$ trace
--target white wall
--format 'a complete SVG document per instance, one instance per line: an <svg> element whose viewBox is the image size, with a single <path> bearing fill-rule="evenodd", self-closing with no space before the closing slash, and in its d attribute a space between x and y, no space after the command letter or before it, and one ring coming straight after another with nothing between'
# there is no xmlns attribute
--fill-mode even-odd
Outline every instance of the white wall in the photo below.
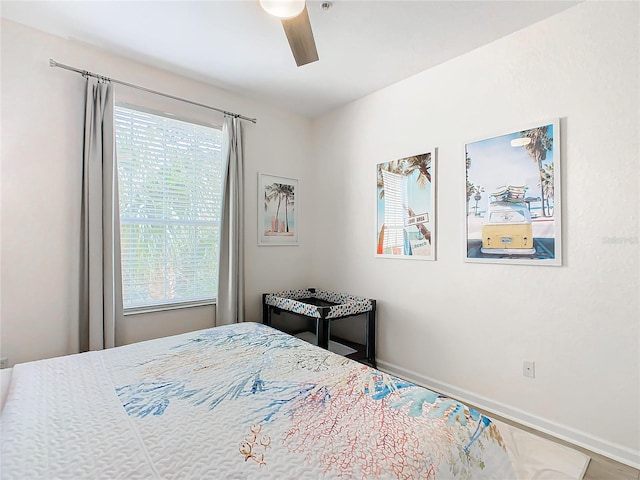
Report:
<svg viewBox="0 0 640 480"><path fill-rule="evenodd" d="M48 67L49 59L178 96L257 118L257 125L245 122L246 282L247 320L261 321L260 293L306 286L309 275L309 234L304 215L301 219L300 247L257 247L257 171L300 178L302 206L310 200L303 187L310 182L307 159L310 148L310 120L220 89L110 55L78 43L52 36L2 19L1 119L2 123L1 168L2 172L0 352L11 364L77 352L78 264L82 139L84 103L84 79L78 74ZM124 317L124 322L117 325L116 338L119 344L213 326L215 309L210 307ZM216 122L216 113L119 87L116 98L189 116L209 115Z"/></svg>
<svg viewBox="0 0 640 480"><path fill-rule="evenodd" d="M319 228L313 244L313 285L378 299L378 359L382 367L634 464L640 464L639 254L638 241L639 159L639 12L637 3L586 2L535 25L378 92L317 120L314 125L316 155L313 197L318 199L313 215ZM557 117L561 118L563 178L563 267L552 267L464 263L465 185L464 142L513 131L522 125ZM426 151L438 146L437 201L437 262L375 259L375 164ZM523 378L522 365L524 359L536 361L536 379Z"/></svg>

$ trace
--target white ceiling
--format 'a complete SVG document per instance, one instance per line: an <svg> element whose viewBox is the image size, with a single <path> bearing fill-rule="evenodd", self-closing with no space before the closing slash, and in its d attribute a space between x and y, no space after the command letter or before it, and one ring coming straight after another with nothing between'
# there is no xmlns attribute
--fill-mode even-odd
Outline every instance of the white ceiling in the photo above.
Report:
<svg viewBox="0 0 640 480"><path fill-rule="evenodd" d="M573 1L406 1L334 0L329 11L322 10L320 1L307 1L320 61L297 68L279 20L265 13L256 0L162 1L2 1L0 5L2 17L66 38L77 40L140 62L160 67L244 95L269 102L287 110L314 117L509 34L557 13L579 2ZM65 64L65 58L54 58Z"/></svg>

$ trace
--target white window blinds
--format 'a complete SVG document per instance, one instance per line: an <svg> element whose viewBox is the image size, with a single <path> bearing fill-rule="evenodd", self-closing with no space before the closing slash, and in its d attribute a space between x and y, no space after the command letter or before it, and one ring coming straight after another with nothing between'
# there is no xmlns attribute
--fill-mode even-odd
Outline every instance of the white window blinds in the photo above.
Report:
<svg viewBox="0 0 640 480"><path fill-rule="evenodd" d="M221 153L221 130L124 107L118 105L115 109L115 129L118 166L123 296L125 310L176 304L213 301L217 296L219 246L224 165Z"/></svg>

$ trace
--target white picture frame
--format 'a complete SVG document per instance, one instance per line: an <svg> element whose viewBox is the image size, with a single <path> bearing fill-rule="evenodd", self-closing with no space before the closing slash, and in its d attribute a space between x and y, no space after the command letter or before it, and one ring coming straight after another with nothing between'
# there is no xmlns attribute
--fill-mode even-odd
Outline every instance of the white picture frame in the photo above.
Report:
<svg viewBox="0 0 640 480"><path fill-rule="evenodd" d="M258 172L258 246L273 246L298 245L299 231L298 212L299 196L299 183L298 179L267 174Z"/></svg>
<svg viewBox="0 0 640 480"><path fill-rule="evenodd" d="M560 120L556 118L551 120L531 123L504 133L465 143L464 153L466 189L464 242L465 262L562 266L562 232L561 151Z"/></svg>

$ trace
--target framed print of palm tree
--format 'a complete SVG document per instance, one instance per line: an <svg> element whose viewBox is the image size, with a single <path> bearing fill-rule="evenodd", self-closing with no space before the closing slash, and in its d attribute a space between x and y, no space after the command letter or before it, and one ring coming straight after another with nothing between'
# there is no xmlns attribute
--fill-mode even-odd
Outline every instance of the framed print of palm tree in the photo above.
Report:
<svg viewBox="0 0 640 480"><path fill-rule="evenodd" d="M466 261L480 263L501 263L560 266L562 262L561 225L560 136L559 119L525 126L509 133L465 144L466 186L465 216L466 222Z"/></svg>
<svg viewBox="0 0 640 480"><path fill-rule="evenodd" d="M434 151L377 164L377 179L376 238L377 244L376 257L435 260L435 159Z"/></svg>
<svg viewBox="0 0 640 480"><path fill-rule="evenodd" d="M298 245L298 180L290 178L258 173L258 245Z"/></svg>

